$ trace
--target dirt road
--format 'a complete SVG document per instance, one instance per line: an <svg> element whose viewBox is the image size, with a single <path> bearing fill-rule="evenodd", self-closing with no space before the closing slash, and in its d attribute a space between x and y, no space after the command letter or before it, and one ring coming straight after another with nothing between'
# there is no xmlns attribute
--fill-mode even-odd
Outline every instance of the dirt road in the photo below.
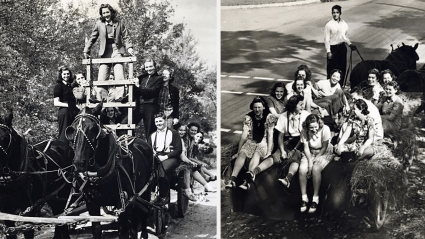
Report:
<svg viewBox="0 0 425 239"><path fill-rule="evenodd" d="M190 202L188 209L184 218L172 217L164 238L170 239L191 238L218 238L216 226L217 218L218 192L210 192L205 194L199 202ZM71 239L92 239L90 224L88 223L83 225L79 225L76 230L72 230ZM38 231L37 234L36 239L49 239L53 237L53 229L49 228L48 230ZM118 234L116 230L112 229L113 230L103 230L103 238L108 239L114 239L118 238ZM196 194L201 194L204 188L199 184L195 182L194 189ZM157 239L158 237L153 233L153 229L149 227L149 239ZM171 202L176 202L176 192L172 189ZM218 189L218 181L208 183L214 188Z"/></svg>

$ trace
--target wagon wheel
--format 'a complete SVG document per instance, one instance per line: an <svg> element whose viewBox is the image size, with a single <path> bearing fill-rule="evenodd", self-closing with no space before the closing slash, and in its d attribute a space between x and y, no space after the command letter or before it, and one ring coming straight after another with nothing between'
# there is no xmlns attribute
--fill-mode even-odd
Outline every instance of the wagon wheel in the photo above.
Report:
<svg viewBox="0 0 425 239"><path fill-rule="evenodd" d="M189 203L189 199L185 196L183 194L184 189L183 188L182 184L183 182L182 175L180 176L179 174L179 182L177 186L177 200L178 216L183 218L188 208Z"/></svg>
<svg viewBox="0 0 425 239"><path fill-rule="evenodd" d="M376 230L380 230L384 224L386 217L387 213L388 201L388 197L386 194L383 196L378 195L375 190L373 198L372 210L374 221L374 229Z"/></svg>

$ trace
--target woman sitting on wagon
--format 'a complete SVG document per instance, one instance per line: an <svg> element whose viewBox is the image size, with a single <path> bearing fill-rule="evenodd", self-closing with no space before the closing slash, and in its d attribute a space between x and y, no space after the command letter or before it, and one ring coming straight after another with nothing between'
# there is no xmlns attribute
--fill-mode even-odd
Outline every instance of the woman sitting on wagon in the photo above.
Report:
<svg viewBox="0 0 425 239"><path fill-rule="evenodd" d="M384 130L384 134L387 136L395 130L401 129L401 119L403 112L404 107L402 99L397 95L396 95L399 91L399 86L397 82L393 81L387 83L384 87L386 94L384 98L383 102L378 103L378 108L380 109L382 121L382 125Z"/></svg>
<svg viewBox="0 0 425 239"><path fill-rule="evenodd" d="M390 69L387 69L381 72L381 74L382 78L380 82L381 86L384 87L384 85L388 83L388 82L395 81L396 81L396 77L397 78L394 74Z"/></svg>
<svg viewBox="0 0 425 239"><path fill-rule="evenodd" d="M292 90L290 94L289 92L285 100L287 100L294 95L302 95L304 98L304 104L303 109L311 113L313 109L313 108L319 110L319 112L323 112L325 109L322 108L318 105L313 102L312 95L311 87L308 85L306 80L302 76L298 76L295 80L292 85Z"/></svg>
<svg viewBox="0 0 425 239"><path fill-rule="evenodd" d="M319 116L315 114L310 114L306 119L303 125L300 142L304 144L304 150L299 169L300 187L302 195L302 202L300 210L301 212L305 212L309 201L307 195L307 179L312 173L314 192L311 205L308 212L313 214L316 210L319 202L319 191L321 183L321 172L333 158L332 156L333 148L330 143L331 137L331 132L329 127L323 123Z"/></svg>
<svg viewBox="0 0 425 239"><path fill-rule="evenodd" d="M369 100L376 105L377 105L380 99L385 94L384 90L378 81L380 76L380 73L378 69L372 68L374 69L369 70L368 74L368 78L366 82L362 82L360 86L363 90L363 97L368 100Z"/></svg>
<svg viewBox="0 0 425 239"><path fill-rule="evenodd" d="M286 107L286 113L281 115L277 123L275 128L279 131L279 136L278 141L279 149L272 156L274 162L280 162L286 160L291 163L289 169L288 174L284 178L279 180L283 185L289 188L291 180L293 176L298 170L300 164L301 152L297 149L300 149L300 140L302 125L307 117L310 113L303 109L304 105L304 97L301 95L295 95L288 99ZM265 163L270 163L270 158Z"/></svg>
<svg viewBox="0 0 425 239"><path fill-rule="evenodd" d="M335 118L342 108L345 112L349 112L350 108L349 104L343 91L339 83L341 78L342 74L341 70L337 69L331 70L331 78L328 80L322 80L317 83L318 90L318 94L313 102L317 105L325 109L329 115Z"/></svg>
<svg viewBox="0 0 425 239"><path fill-rule="evenodd" d="M357 99L354 104L354 118L348 120L348 122L343 124L340 134L341 138L335 147L335 152L340 155L345 152L354 152L357 159L361 159L368 158L372 157L375 153L374 147L375 137L375 125L373 117L370 116L370 112L367 104L363 99ZM352 140L348 138L350 138L351 132L354 135Z"/></svg>
<svg viewBox="0 0 425 239"><path fill-rule="evenodd" d="M273 127L273 116L269 112L265 100L261 97L255 97L251 103L250 108L252 111L245 115L245 119L243 125L243 131L239 143L238 152L231 158L236 158L235 164L229 182L226 184L226 188L231 188L236 187L236 178L244 165L247 158L251 159L249 166L249 170L246 175L246 178L240 187L246 190L250 187L249 182L253 182L255 179L255 171L260 161L268 157L272 153Z"/></svg>
<svg viewBox="0 0 425 239"><path fill-rule="evenodd" d="M271 114L273 114L277 119L285 110L285 103L286 105L285 99L287 95L288 94L284 84L282 82L279 82L275 83L271 90L270 95L271 96L266 97L267 106Z"/></svg>

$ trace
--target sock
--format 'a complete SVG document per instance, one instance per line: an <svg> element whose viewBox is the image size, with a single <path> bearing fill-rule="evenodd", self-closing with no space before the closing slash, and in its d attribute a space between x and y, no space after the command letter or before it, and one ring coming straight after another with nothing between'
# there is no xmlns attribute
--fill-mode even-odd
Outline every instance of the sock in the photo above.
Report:
<svg viewBox="0 0 425 239"><path fill-rule="evenodd" d="M290 182L293 176L292 173L287 173L289 174L285 177L287 177Z"/></svg>
<svg viewBox="0 0 425 239"><path fill-rule="evenodd" d="M302 201L304 201L308 202L309 200L308 201L308 196L305 194L303 194L302 197Z"/></svg>
<svg viewBox="0 0 425 239"><path fill-rule="evenodd" d="M261 169L258 167L257 167L251 172L255 175L256 175L261 172Z"/></svg>
<svg viewBox="0 0 425 239"><path fill-rule="evenodd" d="M319 201L319 196L313 196L312 201L312 202L316 202L318 205Z"/></svg>
<svg viewBox="0 0 425 239"><path fill-rule="evenodd" d="M231 181L236 182L236 177L235 176L231 176Z"/></svg>

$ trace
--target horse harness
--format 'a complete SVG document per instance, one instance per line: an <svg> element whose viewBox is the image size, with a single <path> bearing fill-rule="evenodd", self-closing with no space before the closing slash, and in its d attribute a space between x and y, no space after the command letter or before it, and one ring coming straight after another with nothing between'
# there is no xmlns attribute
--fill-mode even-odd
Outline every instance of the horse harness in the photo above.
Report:
<svg viewBox="0 0 425 239"><path fill-rule="evenodd" d="M110 181L111 178L116 174L120 200L122 208L118 210L118 214L124 211L129 204L133 204L145 210L147 210L143 204L148 204L154 207L153 204L139 197L147 190L147 189L152 182L155 174L152 174L147 182L140 192L136 192L135 188L136 178L135 165L134 158L129 147L134 141L135 137L124 135L118 138L114 137L117 146L110 153L107 163L103 168L106 168L106 174L102 175L98 175L96 171L96 176L95 176L86 171L80 175L82 182L76 191L77 182L74 176L73 187L70 193L65 209L65 214L70 213L73 209L77 207L84 194L83 191L86 185L98 186ZM94 166L95 162L96 150L99 144L99 140L102 130L99 119L94 115L82 113L84 114L77 115L74 121L78 123L73 140L69 139L72 143L71 147L75 150L76 140L79 132L81 133L88 143L94 152L92 157L87 162L90 166ZM96 137L96 143L95 147L83 130L82 123L85 117L94 121L98 127L99 131ZM128 194L122 189L121 173L123 173L131 186L133 197L128 201ZM122 164L124 158L130 158L132 163L132 173L133 177L131 177L128 171ZM70 202L73 195L79 195L79 196L70 206ZM93 159L93 163L89 162Z"/></svg>

